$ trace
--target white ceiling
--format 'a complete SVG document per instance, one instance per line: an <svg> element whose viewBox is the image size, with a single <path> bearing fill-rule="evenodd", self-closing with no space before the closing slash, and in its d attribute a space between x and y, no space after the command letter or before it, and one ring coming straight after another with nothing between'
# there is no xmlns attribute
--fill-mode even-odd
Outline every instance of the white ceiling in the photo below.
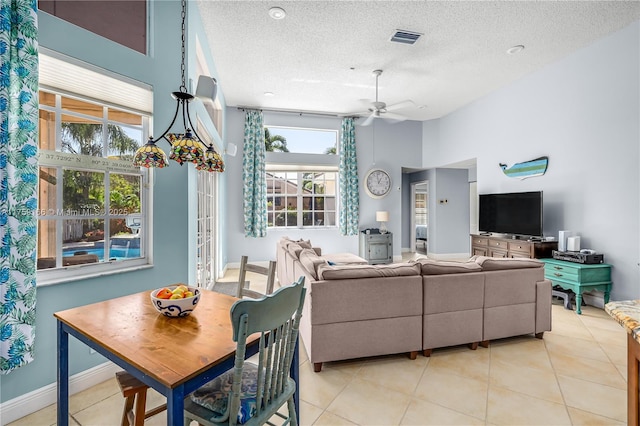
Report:
<svg viewBox="0 0 640 426"><path fill-rule="evenodd" d="M534 71L640 19L640 1L263 1L236 1L199 0L198 4L218 73L219 87L224 94L228 106L243 106L300 111L310 111L343 114L366 111L369 102L375 99L375 68L384 70L379 80L379 99L389 105L409 99L415 103L414 107L394 111L414 120L424 120L442 117L498 88ZM414 46L394 43L388 40L397 29L408 30L424 34ZM273 6L281 6L287 13L285 20L273 20L267 12ZM514 45L525 45L525 50L511 56L505 52ZM275 96L267 97L264 92L271 92Z"/></svg>

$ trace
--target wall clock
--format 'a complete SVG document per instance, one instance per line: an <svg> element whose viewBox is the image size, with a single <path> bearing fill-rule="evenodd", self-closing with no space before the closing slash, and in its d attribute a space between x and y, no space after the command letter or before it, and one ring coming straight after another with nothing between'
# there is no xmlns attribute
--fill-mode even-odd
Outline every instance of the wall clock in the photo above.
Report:
<svg viewBox="0 0 640 426"><path fill-rule="evenodd" d="M381 198L385 196L390 192L391 188L391 180L390 176L386 171L379 169L372 169L366 173L364 185L365 190L368 195L373 198Z"/></svg>

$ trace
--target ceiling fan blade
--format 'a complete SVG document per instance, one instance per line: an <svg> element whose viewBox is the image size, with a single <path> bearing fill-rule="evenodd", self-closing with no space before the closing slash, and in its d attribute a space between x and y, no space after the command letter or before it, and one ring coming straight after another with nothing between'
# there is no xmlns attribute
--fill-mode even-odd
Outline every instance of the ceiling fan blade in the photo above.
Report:
<svg viewBox="0 0 640 426"><path fill-rule="evenodd" d="M391 123L395 123L407 120L407 118L401 115L393 113L388 113L388 112L380 115L380 117Z"/></svg>
<svg viewBox="0 0 640 426"><path fill-rule="evenodd" d="M386 107L386 111L391 111L398 110L411 107L415 107L415 103L413 101L409 100L405 100L405 101L400 102Z"/></svg>
<svg viewBox="0 0 640 426"><path fill-rule="evenodd" d="M367 126L371 124L376 117L375 111L374 113L370 114L368 118L365 121L360 124L362 126Z"/></svg>

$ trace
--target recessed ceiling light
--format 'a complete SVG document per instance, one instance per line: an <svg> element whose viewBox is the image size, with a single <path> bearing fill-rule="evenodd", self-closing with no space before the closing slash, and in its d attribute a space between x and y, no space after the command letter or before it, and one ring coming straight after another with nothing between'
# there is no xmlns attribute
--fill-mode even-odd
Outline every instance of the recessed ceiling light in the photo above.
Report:
<svg viewBox="0 0 640 426"><path fill-rule="evenodd" d="M525 47L524 45L516 45L512 47L508 49L507 48L507 53L511 55L516 54L522 51Z"/></svg>
<svg viewBox="0 0 640 426"><path fill-rule="evenodd" d="M274 19L278 20L286 18L286 14L285 10L279 7L273 7L269 9L269 16Z"/></svg>
<svg viewBox="0 0 640 426"><path fill-rule="evenodd" d="M275 96L273 92L264 92L264 96L268 97L272 97Z"/></svg>

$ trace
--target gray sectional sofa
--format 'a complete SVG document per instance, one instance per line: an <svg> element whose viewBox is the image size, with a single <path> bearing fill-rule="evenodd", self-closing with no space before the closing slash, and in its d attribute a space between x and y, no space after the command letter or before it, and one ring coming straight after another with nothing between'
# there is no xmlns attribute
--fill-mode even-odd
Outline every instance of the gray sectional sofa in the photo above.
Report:
<svg viewBox="0 0 640 426"><path fill-rule="evenodd" d="M407 352L413 360L419 351L428 357L435 348L465 344L474 349L479 345L488 346L491 340L532 333L538 338L551 329L551 282L544 279L543 262L530 259L501 259L475 256L466 262L437 261L425 258L403 263L384 265L368 265L364 259L349 253L327 255L313 249L308 241L294 241L284 238L277 243L277 270L280 283L286 284L304 275L307 292L300 329L300 335L316 372L320 372L323 362Z"/></svg>

